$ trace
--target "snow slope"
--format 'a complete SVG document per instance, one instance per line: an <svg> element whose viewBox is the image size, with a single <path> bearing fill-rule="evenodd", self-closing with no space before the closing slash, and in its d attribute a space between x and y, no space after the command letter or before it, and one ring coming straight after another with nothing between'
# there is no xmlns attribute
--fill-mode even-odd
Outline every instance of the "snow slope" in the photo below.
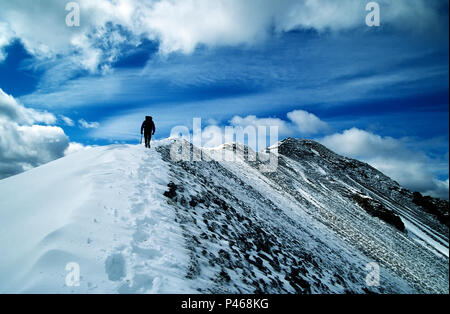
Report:
<svg viewBox="0 0 450 314"><path fill-rule="evenodd" d="M170 140L157 141L150 151L141 146L119 145L92 148L63 158L0 182L0 292L63 293L255 293L448 293L448 228L410 201L410 193L368 165L336 155L317 143L290 139L279 143L279 166L276 173L260 173L257 162L173 162L170 158ZM370 215L354 200L355 194L376 201L399 216L407 229L403 233L388 223ZM381 266L380 286L366 286L367 264L375 262ZM80 286L67 286L67 263L77 263L80 268ZM216 150L232 150L234 145L224 145ZM208 155L215 150L203 150Z"/></svg>
<svg viewBox="0 0 450 314"><path fill-rule="evenodd" d="M174 221L173 211L165 204L162 195L169 181L168 168L155 151L148 152L142 146L112 146L93 148L61 159L17 176L0 181L1 228L0 233L0 292L62 293L75 292L80 293L131 292L179 293L192 291L182 280L187 261L183 240L180 235L180 228ZM79 288L65 286L66 264L74 261L80 265L81 280Z"/></svg>

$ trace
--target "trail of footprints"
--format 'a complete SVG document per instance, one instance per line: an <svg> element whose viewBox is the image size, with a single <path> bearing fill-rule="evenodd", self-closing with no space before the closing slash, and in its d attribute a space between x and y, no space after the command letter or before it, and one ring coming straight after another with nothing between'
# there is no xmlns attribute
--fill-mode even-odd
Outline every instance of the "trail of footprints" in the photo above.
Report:
<svg viewBox="0 0 450 314"><path fill-rule="evenodd" d="M150 151L145 159L143 159L137 172L134 176L134 181L136 182L135 193L130 198L131 205L128 213L129 227L135 230L130 243L117 247L116 252L111 254L105 261L105 269L109 280L119 282L118 292L130 294L135 293L145 293L157 291L162 282L161 274L155 271L155 266L164 262L160 260L163 256L159 247L155 245L157 236L155 233L155 226L165 221L165 216L161 209L155 189L155 183L150 181L153 176L152 173L161 171L160 166L154 162L156 151Z"/></svg>

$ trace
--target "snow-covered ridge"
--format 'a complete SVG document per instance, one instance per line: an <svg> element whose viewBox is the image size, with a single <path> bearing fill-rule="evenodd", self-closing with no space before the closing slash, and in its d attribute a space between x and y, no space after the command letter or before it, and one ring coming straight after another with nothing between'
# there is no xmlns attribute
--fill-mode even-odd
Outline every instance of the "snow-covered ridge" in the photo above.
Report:
<svg viewBox="0 0 450 314"><path fill-rule="evenodd" d="M27 292L98 293L125 292L185 293L194 291L185 285L183 279L187 257L178 225L174 221L174 214L162 195L169 181L168 165L164 163L155 151L147 151L140 146L115 145L106 147L97 147L68 156L22 174L0 181L0 248L3 253L0 258L0 292ZM79 263L81 281L79 287L66 285L66 265L71 262Z"/></svg>
<svg viewBox="0 0 450 314"><path fill-rule="evenodd" d="M155 143L150 151L141 146L119 145L92 148L63 158L0 182L0 292L125 293L194 293L199 292L264 293L400 293L421 292L448 293L448 228L412 202L412 194L384 175L366 164L337 155L316 142L287 139L277 144L280 165L275 173L260 173L257 162L220 162L212 161L190 162L173 162L170 158L170 139ZM354 200L356 194L382 205L385 210L399 216L407 229L403 232L379 218L372 216ZM366 287L366 264L377 261L381 268L380 287ZM80 267L80 286L67 286L67 263L77 263ZM220 149L233 149L233 145L225 145Z"/></svg>

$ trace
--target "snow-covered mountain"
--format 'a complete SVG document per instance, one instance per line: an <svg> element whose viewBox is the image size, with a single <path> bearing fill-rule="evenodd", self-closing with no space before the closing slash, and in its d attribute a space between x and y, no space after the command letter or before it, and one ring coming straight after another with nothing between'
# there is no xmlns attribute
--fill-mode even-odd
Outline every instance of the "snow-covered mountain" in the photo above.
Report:
<svg viewBox="0 0 450 314"><path fill-rule="evenodd" d="M174 162L170 157L171 140L158 141L150 151L141 146L119 145L92 148L68 156L22 174L0 181L0 292L125 293L449 293L448 203L428 199L429 207L418 201L417 196L367 164L337 155L318 143L304 140L286 139L277 145L279 157L277 172L260 172L257 162L238 161L234 162ZM367 286L366 279L373 271L373 262L380 266L380 286ZM74 264L79 266L80 286L66 285ZM204 150L205 154L236 149L236 145L224 145L219 148Z"/></svg>

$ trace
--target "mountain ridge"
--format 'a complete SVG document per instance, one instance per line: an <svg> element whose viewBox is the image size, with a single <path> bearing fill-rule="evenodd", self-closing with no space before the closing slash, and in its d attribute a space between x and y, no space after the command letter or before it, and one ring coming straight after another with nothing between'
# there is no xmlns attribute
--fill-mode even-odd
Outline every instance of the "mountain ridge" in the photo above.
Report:
<svg viewBox="0 0 450 314"><path fill-rule="evenodd" d="M170 157L171 140L157 141L149 151L140 146L125 145L91 148L14 177L0 181L0 212L9 222L0 224L2 237L18 244L13 250L7 242L0 244L8 259L0 260L0 292L47 292L202 293L448 293L448 227L410 200L410 192L369 165L336 154L316 142L287 139L278 144L279 164L274 173L261 173L256 162L239 161L231 162L204 161L194 162L173 161ZM402 231L372 214L354 199L357 194L376 208L381 203L385 211L399 216L406 229ZM80 262L82 278L79 288L64 286L65 262ZM380 268L380 286L366 285L367 266L376 262ZM194 151L210 154L215 150L190 147ZM21 198L14 197L14 191L24 191ZM225 145L219 149L233 149L234 145Z"/></svg>
<svg viewBox="0 0 450 314"><path fill-rule="evenodd" d="M333 156L345 161L356 164L357 168L366 168L371 169L371 171L382 177L384 181L391 181L393 188L397 190L400 193L404 195L414 203L426 212L431 213L440 220L440 222L448 226L449 206L449 201L427 196L422 196L421 193L409 190L403 187L395 180L394 180L369 164L352 158L342 156L334 152L323 145L315 141L291 138L280 141L281 145L291 145L290 143L297 146L305 145L322 151L329 155L332 154Z"/></svg>

